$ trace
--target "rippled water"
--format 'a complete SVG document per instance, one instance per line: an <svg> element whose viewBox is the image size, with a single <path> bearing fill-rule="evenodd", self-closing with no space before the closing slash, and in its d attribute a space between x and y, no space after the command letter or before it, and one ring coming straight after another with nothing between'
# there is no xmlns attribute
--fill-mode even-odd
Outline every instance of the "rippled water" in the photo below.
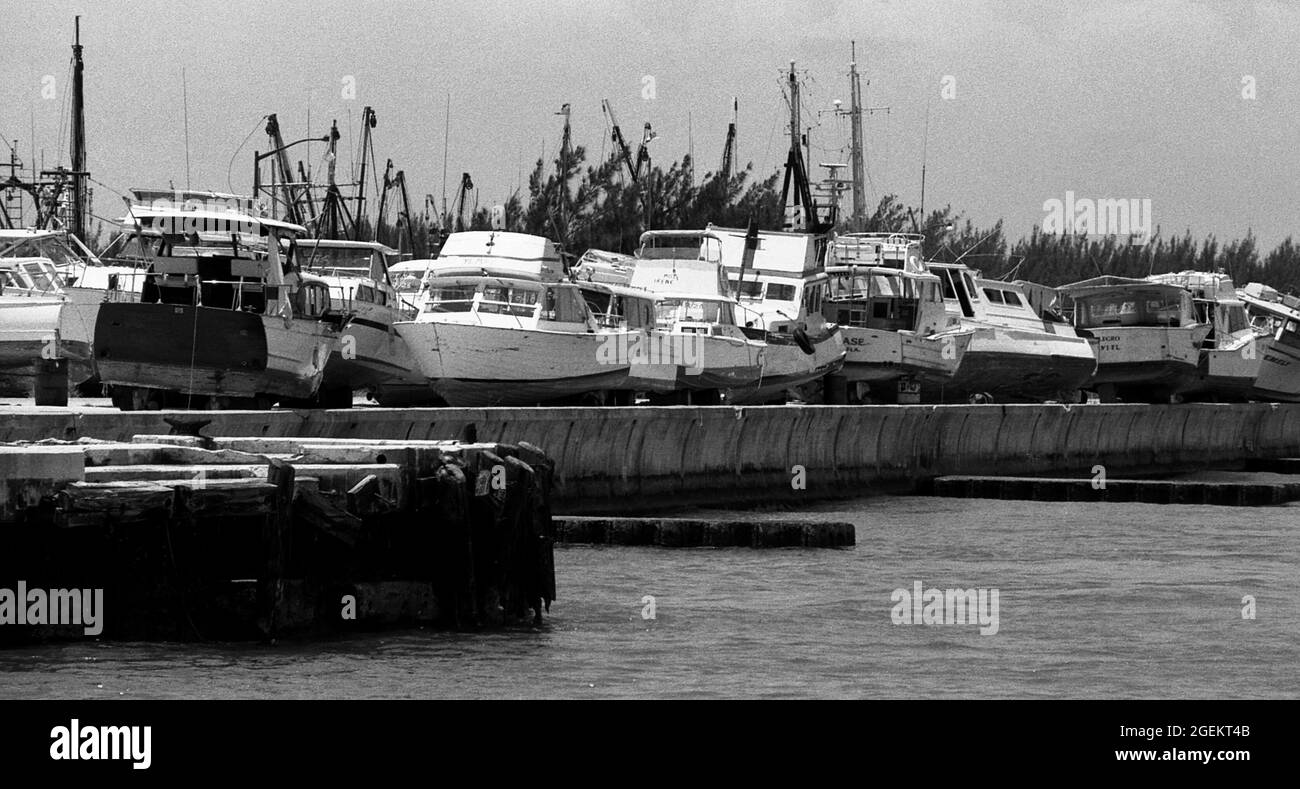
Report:
<svg viewBox="0 0 1300 789"><path fill-rule="evenodd" d="M408 631L291 645L73 644L0 650L0 697L351 698L891 697L1300 698L1300 507L1249 508L1063 503L882 497L759 516L851 520L857 528L857 547L843 550L560 547L556 560L559 595L543 628L472 634ZM999 589L999 631L982 637L977 625L894 625L891 592L917 582L940 588L990 587ZM1256 597L1256 620L1242 618L1242 596ZM655 597L655 620L642 619L644 595Z"/></svg>

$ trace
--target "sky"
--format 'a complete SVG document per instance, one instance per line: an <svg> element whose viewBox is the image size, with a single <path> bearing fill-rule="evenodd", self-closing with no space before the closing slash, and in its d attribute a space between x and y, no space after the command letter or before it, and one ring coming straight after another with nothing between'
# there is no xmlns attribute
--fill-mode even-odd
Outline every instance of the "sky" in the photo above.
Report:
<svg viewBox="0 0 1300 789"><path fill-rule="evenodd" d="M923 163L926 209L948 205L982 227L1002 219L1010 239L1026 236L1047 217L1046 201L1078 198L1151 200L1151 222L1164 233L1233 240L1251 231L1265 250L1294 233L1291 208L1297 203L1300 7L1286 2L1159 0L1148 2L878 2L847 0L685 1L553 0L538 2L363 0L40 2L0 1L0 132L26 164L66 162L70 48L75 14L80 14L85 63L88 163L95 181L95 213L121 216L120 192L135 186L251 192L253 151L268 151L264 117L276 112L286 141L315 137L337 118L342 135L341 173L352 167L363 106L374 107L376 159L404 170L416 211L427 194L453 197L462 172L470 172L482 207L502 202L526 181L538 156L556 157L562 129L561 104L570 103L573 140L587 147L590 161L612 152L600 100L607 98L634 148L648 120L658 137L649 148L656 164L666 165L694 151L698 174L718 168L734 99L738 104L738 158L764 177L783 166L790 114L781 87L791 60L804 84L802 125L809 130L813 163L850 160L848 119L833 113L836 98L848 106L852 41L868 106L885 108L865 116L868 205L893 192L909 204L919 203ZM323 145L289 151L323 177Z"/></svg>

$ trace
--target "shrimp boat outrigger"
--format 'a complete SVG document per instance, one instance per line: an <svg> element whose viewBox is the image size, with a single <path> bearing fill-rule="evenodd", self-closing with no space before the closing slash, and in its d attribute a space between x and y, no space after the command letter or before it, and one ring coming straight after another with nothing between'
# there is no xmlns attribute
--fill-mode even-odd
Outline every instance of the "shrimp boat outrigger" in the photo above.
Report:
<svg viewBox="0 0 1300 789"><path fill-rule="evenodd" d="M428 269L420 312L414 320L395 323L395 328L409 345L427 385L444 403L455 406L525 405L566 400L595 404L627 400L629 363L609 357L609 343L626 342L630 330L601 326L575 283L566 279L559 250L551 240L526 234L495 231L465 231L451 234Z"/></svg>
<svg viewBox="0 0 1300 789"><path fill-rule="evenodd" d="M151 409L171 406L196 408L267 407L282 399L312 398L320 384L331 352L348 317L332 309L328 282L298 270L295 245L306 229L297 225L233 212L134 207L124 224L135 228L146 250L147 276L139 303L106 303L100 309L94 337L94 356L101 380L111 386L113 403L123 410Z"/></svg>

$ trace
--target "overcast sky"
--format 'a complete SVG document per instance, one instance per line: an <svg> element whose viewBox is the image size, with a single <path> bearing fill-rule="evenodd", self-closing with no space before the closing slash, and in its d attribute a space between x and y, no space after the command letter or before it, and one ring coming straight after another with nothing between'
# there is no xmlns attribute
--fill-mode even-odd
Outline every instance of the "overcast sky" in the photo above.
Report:
<svg viewBox="0 0 1300 789"><path fill-rule="evenodd" d="M445 108L450 95L448 191L469 171L485 206L505 200L541 155L556 156L562 123L555 111L570 102L574 138L596 157L610 152L600 99L610 99L619 122L635 146L645 120L654 124L654 160L665 165L694 149L698 173L718 168L733 97L739 100L739 157L764 175L781 167L789 140L781 73L792 59L806 81L804 107L816 162L848 160L848 122L828 112L837 97L847 104L850 41L856 39L868 106L889 108L866 118L868 203L891 191L913 204L919 199L923 150L927 150L926 207L950 204L983 226L1003 217L1014 240L1044 221L1044 201L1066 197L1151 199L1153 221L1163 232L1236 239L1250 228L1267 249L1294 232L1291 211L1299 196L1300 12L1294 4L1233 2L859 2L828 0L745 2L548 0L544 2L395 2L315 0L82 3L6 1L0 45L0 132L28 161L33 141L47 166L67 157L66 102L74 14L82 14L89 162L94 178L114 188L184 186L187 177L181 69L188 83L190 181L194 188L250 192L253 150L267 150L263 116L278 113L286 141L306 136L308 108L314 136L338 118L345 148L356 143L362 106L375 107L377 156L405 170L416 210L427 192L442 200ZM96 212L118 217L121 200L96 186ZM320 172L323 147L316 145L309 160ZM290 151L295 162L309 155L302 145ZM42 97L53 76L55 99Z"/></svg>

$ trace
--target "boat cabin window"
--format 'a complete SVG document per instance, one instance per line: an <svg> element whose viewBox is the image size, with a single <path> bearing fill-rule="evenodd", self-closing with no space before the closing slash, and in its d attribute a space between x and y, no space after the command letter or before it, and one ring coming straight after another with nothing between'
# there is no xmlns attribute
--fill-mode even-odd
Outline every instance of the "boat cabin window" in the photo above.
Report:
<svg viewBox="0 0 1300 789"><path fill-rule="evenodd" d="M734 325L734 314L728 302L681 299L665 299L656 304L656 320L663 327L669 329L677 322L719 323L725 325Z"/></svg>
<svg viewBox="0 0 1300 789"><path fill-rule="evenodd" d="M1076 327L1089 328L1111 326L1165 326L1176 327L1180 325L1181 301L1176 294L1140 295L1122 293L1109 296L1104 295L1086 299L1075 306Z"/></svg>
<svg viewBox="0 0 1300 789"><path fill-rule="evenodd" d="M732 292L736 292L738 282L739 284L739 296L740 300L754 302L761 301L764 296L764 287L766 283L759 281L730 279L729 284Z"/></svg>
<svg viewBox="0 0 1300 789"><path fill-rule="evenodd" d="M556 286L547 288L544 295L544 302L540 316L543 320L566 323L578 323L585 322L588 312L576 289L572 287Z"/></svg>
<svg viewBox="0 0 1300 789"><path fill-rule="evenodd" d="M475 285L444 285L430 288L424 307L424 312L467 312L471 311L475 294Z"/></svg>
<svg viewBox="0 0 1300 789"><path fill-rule="evenodd" d="M684 236L669 235L648 237L637 254L643 259L671 259L702 260L713 262L721 262L721 244L719 239L699 236Z"/></svg>
<svg viewBox="0 0 1300 789"><path fill-rule="evenodd" d="M530 318L535 315L539 294L539 289L517 286L487 285L483 289L477 312L481 314L499 314Z"/></svg>
<svg viewBox="0 0 1300 789"><path fill-rule="evenodd" d="M376 292L373 287L366 285L358 285L355 291L354 298L358 301L373 303L377 302Z"/></svg>
<svg viewBox="0 0 1300 789"><path fill-rule="evenodd" d="M809 285L805 288L802 301L802 307L805 314L811 315L820 312L821 308L824 290L826 286L824 282L817 282L819 283Z"/></svg>
<svg viewBox="0 0 1300 789"><path fill-rule="evenodd" d="M1003 292L999 290L991 288L985 288L984 291L985 296L991 304L1004 304Z"/></svg>
<svg viewBox="0 0 1300 789"><path fill-rule="evenodd" d="M330 306L330 298L328 286L322 283L310 282L302 284L295 296L295 311L298 316L310 318L318 318L328 313Z"/></svg>
<svg viewBox="0 0 1300 789"><path fill-rule="evenodd" d="M942 295L944 299L955 300L957 297L951 277L951 272L946 269L939 269L937 272L940 278L942 289Z"/></svg>
<svg viewBox="0 0 1300 789"><path fill-rule="evenodd" d="M966 286L966 290L970 297L974 301L980 301L979 289L976 286L973 277L968 273L963 273L962 276Z"/></svg>

